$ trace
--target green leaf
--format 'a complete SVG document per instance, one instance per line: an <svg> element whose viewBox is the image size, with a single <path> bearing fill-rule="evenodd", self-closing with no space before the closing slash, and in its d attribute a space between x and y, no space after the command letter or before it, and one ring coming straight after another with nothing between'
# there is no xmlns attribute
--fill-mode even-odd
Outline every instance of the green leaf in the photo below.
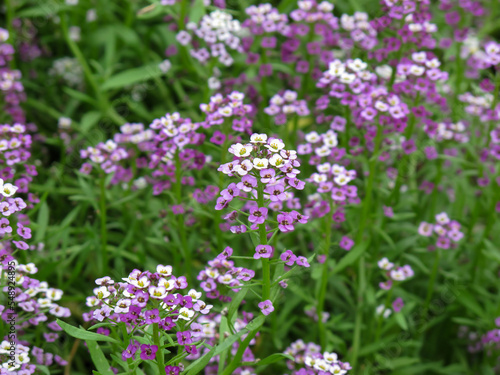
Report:
<svg viewBox="0 0 500 375"><path fill-rule="evenodd" d="M337 265L333 270L333 273L338 273L345 269L347 267L354 263L366 250L370 243L370 239L355 245L354 249L350 251L347 255L342 258Z"/></svg>
<svg viewBox="0 0 500 375"><path fill-rule="evenodd" d="M282 353L275 353L256 363L257 366L263 366L271 364L279 361L285 358L287 359L294 360L294 358L290 355Z"/></svg>
<svg viewBox="0 0 500 375"><path fill-rule="evenodd" d="M192 5L191 10L189 15L189 19L191 22L198 23L205 14L205 9L204 0L195 0L193 4Z"/></svg>
<svg viewBox="0 0 500 375"><path fill-rule="evenodd" d="M85 102L93 106L98 106L98 104L92 97L81 92L70 88L68 87L64 87L63 90L64 92L73 98L79 101Z"/></svg>
<svg viewBox="0 0 500 375"><path fill-rule="evenodd" d="M98 111L90 111L84 114L80 122L80 128L79 130L84 134L88 133L94 126L99 120L101 117L101 113Z"/></svg>
<svg viewBox="0 0 500 375"><path fill-rule="evenodd" d="M210 360L214 355L217 346L214 346L209 352L192 363L187 367L183 373L184 374L189 375L193 375L197 374L206 367Z"/></svg>
<svg viewBox="0 0 500 375"><path fill-rule="evenodd" d="M394 313L395 319L399 326L404 330L408 330L408 325L404 315L401 313Z"/></svg>
<svg viewBox="0 0 500 375"><path fill-rule="evenodd" d="M101 375L114 375L114 374L109 363L105 357L97 342L95 341L86 341L92 360L97 369Z"/></svg>
<svg viewBox="0 0 500 375"><path fill-rule="evenodd" d="M35 240L34 242L44 242L45 234L48 226L49 218L49 211L48 206L46 202L43 202L43 203L38 214L37 221L38 227L36 231Z"/></svg>
<svg viewBox="0 0 500 375"><path fill-rule="evenodd" d="M248 291L248 289L246 288L241 290L237 293L236 294L228 308L227 318L231 323L233 314L235 314L238 308L245 297Z"/></svg>
<svg viewBox="0 0 500 375"><path fill-rule="evenodd" d="M462 291L457 299L458 302L462 304L465 308L475 314L479 317L484 317L484 313L483 310L477 301L470 293L466 291Z"/></svg>
<svg viewBox="0 0 500 375"><path fill-rule="evenodd" d="M126 86L131 85L135 83L141 82L158 77L164 74L160 69L158 65L160 63L155 63L136 68L130 69L119 73L113 76L106 81L101 87L104 90L122 88Z"/></svg>
<svg viewBox="0 0 500 375"><path fill-rule="evenodd" d="M17 18L32 17L41 17L48 18L54 15L61 10L66 9L72 8L55 2L56 1L47 1L45 2L41 2L42 5L37 6L26 9L20 11L15 14Z"/></svg>
<svg viewBox="0 0 500 375"><path fill-rule="evenodd" d="M68 334L73 337L78 338L82 340L89 341L105 341L114 343L118 343L117 340L111 337L91 332L89 332L82 328L77 328L62 321L57 318L57 324Z"/></svg>

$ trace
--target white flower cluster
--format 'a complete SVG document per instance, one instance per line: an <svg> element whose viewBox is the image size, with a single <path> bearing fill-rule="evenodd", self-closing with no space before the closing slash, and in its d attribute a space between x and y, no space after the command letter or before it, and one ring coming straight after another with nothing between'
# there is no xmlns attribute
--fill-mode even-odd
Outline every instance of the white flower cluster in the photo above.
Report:
<svg viewBox="0 0 500 375"><path fill-rule="evenodd" d="M226 66L231 66L234 61L227 49L228 48L239 52L243 52L239 35L242 30L240 22L234 19L231 15L220 10L216 10L202 18L199 25L195 23L191 22L187 24L186 28L194 33L194 35L205 42L207 46L199 49L191 49L191 55L202 63L206 63L211 58L217 58L220 63ZM185 45L189 44L193 37L186 31L182 30L177 35L177 39L180 44Z"/></svg>
<svg viewBox="0 0 500 375"><path fill-rule="evenodd" d="M66 57L55 60L52 67L49 71L49 74L53 76L58 77L62 79L71 86L78 87L82 85L83 81L83 71L77 59L68 57Z"/></svg>
<svg viewBox="0 0 500 375"><path fill-rule="evenodd" d="M4 196L5 197L10 197L15 194L16 190L19 188L10 183L4 183L3 179L0 178L0 194Z"/></svg>

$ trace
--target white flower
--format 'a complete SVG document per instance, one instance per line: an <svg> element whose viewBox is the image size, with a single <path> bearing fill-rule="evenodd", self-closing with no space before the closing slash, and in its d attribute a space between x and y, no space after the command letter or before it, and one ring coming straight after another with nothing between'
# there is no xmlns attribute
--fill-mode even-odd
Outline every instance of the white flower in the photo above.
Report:
<svg viewBox="0 0 500 375"><path fill-rule="evenodd" d="M278 152L283 149L284 149L285 145L281 140L276 138L271 138L273 139L269 139L268 144L264 146L270 150L270 151L274 152Z"/></svg>
<svg viewBox="0 0 500 375"><path fill-rule="evenodd" d="M421 76L425 71L425 68L417 65L412 65L410 68L410 74L417 76Z"/></svg>
<svg viewBox="0 0 500 375"><path fill-rule="evenodd" d="M313 131L305 135L305 140L309 143L315 143L319 141L320 139L320 137L317 132Z"/></svg>
<svg viewBox="0 0 500 375"><path fill-rule="evenodd" d="M185 307L183 307L179 310L179 315L177 316L181 319L188 321L194 316L194 311L191 310Z"/></svg>
<svg viewBox="0 0 500 375"><path fill-rule="evenodd" d="M440 224L448 224L450 221L448 216L444 211L443 213L437 214L436 217L436 221Z"/></svg>
<svg viewBox="0 0 500 375"><path fill-rule="evenodd" d="M154 286L150 286L148 290L149 293L152 298L157 299L161 299L165 298L168 294L168 293L165 287L161 286L156 287Z"/></svg>
<svg viewBox="0 0 500 375"><path fill-rule="evenodd" d="M338 355L335 353L324 352L323 355L324 360L328 363L337 363L338 361Z"/></svg>
<svg viewBox="0 0 500 375"><path fill-rule="evenodd" d="M170 70L172 65L170 61L167 59L163 60L158 66L160 70L164 73L166 73Z"/></svg>
<svg viewBox="0 0 500 375"><path fill-rule="evenodd" d="M202 294L201 292L197 292L195 289L191 289L190 291L189 289L188 296L190 296L192 299L193 304L195 302L200 298L201 298Z"/></svg>
<svg viewBox="0 0 500 375"><path fill-rule="evenodd" d="M58 121L58 127L61 129L69 129L71 125L72 121L70 118L64 117L60 117Z"/></svg>
<svg viewBox="0 0 500 375"><path fill-rule="evenodd" d="M289 102L292 102L296 100L297 98L297 93L295 91L287 90L286 90L283 95L284 99Z"/></svg>
<svg viewBox="0 0 500 375"><path fill-rule="evenodd" d="M92 22L96 20L97 18L97 13L96 9L89 9L86 14L86 21L88 22Z"/></svg>
<svg viewBox="0 0 500 375"><path fill-rule="evenodd" d="M46 295L49 298L54 301L60 300L63 294L63 291L59 289L51 288L47 290Z"/></svg>
<svg viewBox="0 0 500 375"><path fill-rule="evenodd" d="M356 75L344 72L344 73L341 74L339 80L342 83L348 84L352 83L356 79Z"/></svg>
<svg viewBox="0 0 500 375"><path fill-rule="evenodd" d="M81 31L80 27L76 26L73 26L69 27L69 38L72 40L77 42L80 41L81 37Z"/></svg>
<svg viewBox="0 0 500 375"><path fill-rule="evenodd" d="M385 257L378 261L378 264L379 268L386 270L389 270L393 268L394 264L389 261L388 258Z"/></svg>
<svg viewBox="0 0 500 375"><path fill-rule="evenodd" d="M172 266L166 265L168 266L158 265L157 264L156 272L162 275L163 276L168 276L172 275L172 270L173 272Z"/></svg>
<svg viewBox="0 0 500 375"><path fill-rule="evenodd" d="M358 58L355 58L357 59L348 62L347 64L350 69L356 72L358 72L362 71L366 69L368 64L364 62Z"/></svg>
<svg viewBox="0 0 500 375"><path fill-rule="evenodd" d="M284 160L279 154L275 154L269 159L269 163L274 166L277 167L279 167L283 165L284 164Z"/></svg>
<svg viewBox="0 0 500 375"><path fill-rule="evenodd" d="M115 307L114 312L119 313L127 313L129 312L129 308L131 304L131 300L129 299L120 299L117 303Z"/></svg>
<svg viewBox="0 0 500 375"><path fill-rule="evenodd" d="M37 301L41 308L49 308L53 306L54 305L50 299L48 298L39 298Z"/></svg>
<svg viewBox="0 0 500 375"><path fill-rule="evenodd" d="M321 164L317 166L317 168L318 172L322 173L326 173L330 170L331 166L328 162Z"/></svg>
<svg viewBox="0 0 500 375"><path fill-rule="evenodd" d="M395 270L391 270L390 272L390 276L393 280L398 281L402 281L406 279L406 277L402 269L399 269Z"/></svg>
<svg viewBox="0 0 500 375"><path fill-rule="evenodd" d="M4 42L8 40L9 38L9 34L8 30L1 28L0 29L0 42Z"/></svg>
<svg viewBox="0 0 500 375"><path fill-rule="evenodd" d="M247 175L249 171L253 169L253 165L251 161L247 159L240 164L234 167L234 171L238 173L241 176Z"/></svg>
<svg viewBox="0 0 500 375"><path fill-rule="evenodd" d="M350 178L345 174L338 174L334 179L334 181L337 185L342 186L343 186L350 182Z"/></svg>
<svg viewBox="0 0 500 375"><path fill-rule="evenodd" d="M251 143L265 143L267 140L267 135L265 134L259 134L255 133L251 135L250 140Z"/></svg>
<svg viewBox="0 0 500 375"><path fill-rule="evenodd" d="M164 278L160 278L160 279L158 282L158 286L163 287L168 291L173 290L175 287L175 282L172 280L168 280Z"/></svg>
<svg viewBox="0 0 500 375"><path fill-rule="evenodd" d="M10 197L10 196L14 195L18 188L10 183L3 184L3 180L0 179L0 194L1 194L6 197Z"/></svg>
<svg viewBox="0 0 500 375"><path fill-rule="evenodd" d="M233 154L238 157L245 157L249 156L253 148L249 145L244 145L240 143L238 143L233 145L229 148L229 152Z"/></svg>
<svg viewBox="0 0 500 375"><path fill-rule="evenodd" d="M110 293L107 288L108 287L102 286L101 287L94 289L94 293L98 299L104 299L110 296Z"/></svg>
<svg viewBox="0 0 500 375"><path fill-rule="evenodd" d="M253 162L254 168L259 169L263 169L268 167L269 161L268 159L264 158L254 158ZM276 154L272 156L279 156Z"/></svg>

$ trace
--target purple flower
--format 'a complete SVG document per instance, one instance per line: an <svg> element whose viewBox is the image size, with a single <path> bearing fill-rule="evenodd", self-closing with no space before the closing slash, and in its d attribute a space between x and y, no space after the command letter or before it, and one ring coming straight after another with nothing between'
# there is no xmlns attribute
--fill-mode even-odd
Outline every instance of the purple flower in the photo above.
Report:
<svg viewBox="0 0 500 375"><path fill-rule="evenodd" d="M126 349L122 352L122 360L125 361L128 359L133 358L134 358L135 354L137 351L139 347L137 343L135 342L130 342L130 343Z"/></svg>
<svg viewBox="0 0 500 375"><path fill-rule="evenodd" d="M260 171L261 181L262 183L267 184L274 181L274 180L276 173L274 169L263 169L261 170Z"/></svg>
<svg viewBox="0 0 500 375"><path fill-rule="evenodd" d="M298 256L296 262L297 265L300 266L307 268L311 266L310 265L308 262L307 258L306 258L303 256Z"/></svg>
<svg viewBox="0 0 500 375"><path fill-rule="evenodd" d="M191 332L189 331L183 331L181 332L177 332L177 336L178 342L180 345L187 345L192 343L193 341L191 337Z"/></svg>
<svg viewBox="0 0 500 375"><path fill-rule="evenodd" d="M225 200L230 201L235 197L239 195L240 191L240 190L235 183L230 183L227 188L222 191L221 190L221 195Z"/></svg>
<svg viewBox="0 0 500 375"><path fill-rule="evenodd" d="M272 186L267 186L264 191L265 192L270 195L270 200L273 202L286 200L286 195L284 191L285 190L284 185L280 184Z"/></svg>
<svg viewBox="0 0 500 375"><path fill-rule="evenodd" d="M354 246L354 241L348 237L347 236L343 236L339 244L340 247L345 250L348 251Z"/></svg>
<svg viewBox="0 0 500 375"><path fill-rule="evenodd" d="M275 310L274 309L272 302L270 300L266 300L259 303L258 306L263 314L267 316L268 315Z"/></svg>
<svg viewBox="0 0 500 375"><path fill-rule="evenodd" d="M143 360L151 360L155 359L155 356L158 349L158 346L154 345L150 345L144 344L140 346L141 351L140 358Z"/></svg>
<svg viewBox="0 0 500 375"><path fill-rule="evenodd" d="M281 213L277 215L278 227L280 231L285 232L289 232L294 230L294 225L293 227L294 219L290 214L282 212L283 213Z"/></svg>
<svg viewBox="0 0 500 375"><path fill-rule="evenodd" d="M272 246L268 245L258 245L256 248L254 256L254 259L264 258L268 258L272 257L273 253L273 249Z"/></svg>
<svg viewBox="0 0 500 375"><path fill-rule="evenodd" d="M149 310L145 312L145 323L148 324L159 323L160 321L159 310L157 309L152 309L154 310Z"/></svg>
<svg viewBox="0 0 500 375"><path fill-rule="evenodd" d="M27 227L25 227L21 224L18 224L17 232L22 238L26 239L30 239L31 237L31 229Z"/></svg>
<svg viewBox="0 0 500 375"><path fill-rule="evenodd" d="M401 311L401 310L404 306L404 304L403 300L399 297L397 299L393 301L392 306L394 311L397 312Z"/></svg>
<svg viewBox="0 0 500 375"><path fill-rule="evenodd" d="M11 233L12 233L12 228L9 224L9 220L5 218L1 218L3 219L0 219L0 234Z"/></svg>
<svg viewBox="0 0 500 375"><path fill-rule="evenodd" d="M295 262L297 258L293 253L291 250L286 250L285 252L281 254L280 259L285 262L286 265L288 266L292 266Z"/></svg>
<svg viewBox="0 0 500 375"><path fill-rule="evenodd" d="M166 365L165 370L166 375L179 375L180 373L180 367L176 366L167 366Z"/></svg>
<svg viewBox="0 0 500 375"><path fill-rule="evenodd" d="M249 219L248 217L249 222L256 224L263 224L265 221L267 217L268 211L268 209L264 207L252 207L250 210L250 214Z"/></svg>
<svg viewBox="0 0 500 375"><path fill-rule="evenodd" d="M241 182L238 183L237 186L240 190L242 190L246 192L251 192L257 185L257 180L254 176L246 175L242 177Z"/></svg>

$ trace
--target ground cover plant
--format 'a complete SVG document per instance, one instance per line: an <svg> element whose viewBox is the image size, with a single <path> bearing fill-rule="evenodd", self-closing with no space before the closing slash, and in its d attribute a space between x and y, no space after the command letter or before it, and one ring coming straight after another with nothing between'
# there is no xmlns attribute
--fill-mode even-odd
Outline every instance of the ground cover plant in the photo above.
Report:
<svg viewBox="0 0 500 375"><path fill-rule="evenodd" d="M266 3L249 0L5 0L0 8L0 248L2 297L0 303L0 374L193 375L267 374L324 375L500 374L500 25L500 3L496 0L347 0L343 1L285 0Z"/></svg>

